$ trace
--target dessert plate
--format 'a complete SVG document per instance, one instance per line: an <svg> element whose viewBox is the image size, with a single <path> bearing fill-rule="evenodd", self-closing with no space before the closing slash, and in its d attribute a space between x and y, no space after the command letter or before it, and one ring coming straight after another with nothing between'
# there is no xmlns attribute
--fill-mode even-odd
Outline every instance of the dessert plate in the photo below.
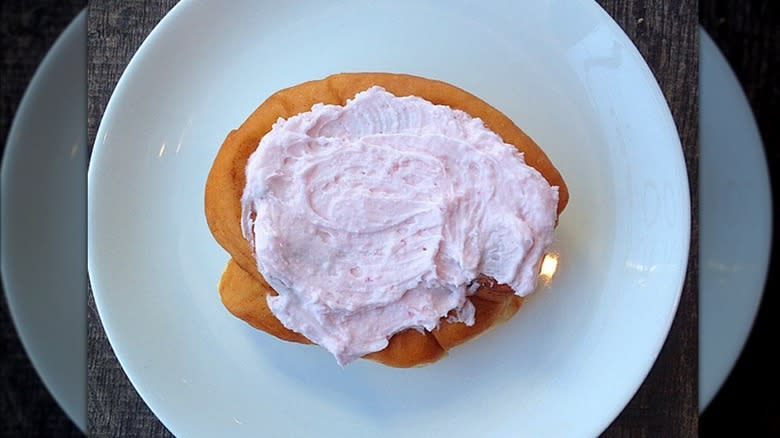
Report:
<svg viewBox="0 0 780 438"><path fill-rule="evenodd" d="M115 89L98 130L88 175L88 265L97 308L109 339L126 374L151 409L176 436L307 436L315 430L318 436L595 436L608 426L639 388L664 342L677 308L688 258L690 202L687 175L680 142L666 102L644 60L616 23L594 2L495 1L476 7L471 2L393 1L276 2L244 0L230 3L182 1L160 22L133 58ZM229 256L213 241L204 218L203 194L207 173L225 135L240 124L268 95L281 88L342 71L404 72L444 80L476 94L509 116L545 149L568 183L572 200L560 220L553 252L559 263L553 280L531 297L515 318L426 368L400 370L361 360L341 369L324 349L282 342L257 331L230 315L221 304L215 287Z"/></svg>
<svg viewBox="0 0 780 438"><path fill-rule="evenodd" d="M48 52L32 79L20 103L9 134L2 164L2 200L1 221L2 279L11 315L24 348L44 384L65 412L82 431L86 431L86 354L85 321L86 274L84 263L86 256L84 217L86 206L85 186L87 169L86 148L86 12L82 11L70 24Z"/></svg>
<svg viewBox="0 0 780 438"><path fill-rule="evenodd" d="M699 411L704 410L722 385L734 365L749 334L761 300L767 273L772 237L772 214L770 185L766 161L760 135L748 102L736 77L723 56L703 28L700 32L700 159L699 176L700 198L700 244Z"/></svg>

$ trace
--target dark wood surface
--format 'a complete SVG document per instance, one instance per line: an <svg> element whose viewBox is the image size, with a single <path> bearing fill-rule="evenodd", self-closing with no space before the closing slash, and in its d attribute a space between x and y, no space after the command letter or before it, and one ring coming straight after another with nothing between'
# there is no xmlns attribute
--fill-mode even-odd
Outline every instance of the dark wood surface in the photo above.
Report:
<svg viewBox="0 0 780 438"><path fill-rule="evenodd" d="M701 23L725 55L743 87L752 108L762 136L773 188L774 222L774 243L780 232L777 221L780 190L777 185L780 168L780 70L780 1L700 0ZM775 353L778 345L777 335L780 331L780 300L775 292L780 284L780 267L778 263L777 251L773 251L763 299L750 336L738 361L726 382L700 419L700 433L702 437L734 436L757 437L780 437L780 361Z"/></svg>
<svg viewBox="0 0 780 438"><path fill-rule="evenodd" d="M648 61L669 101L682 141L690 175L693 199L696 206L697 116L697 2L658 0L599 1L625 30ZM606 431L603 436L638 437L687 437L696 435L698 424L696 403L697 347L697 278L696 274L697 232L694 214L694 226L691 265L679 310L667 342L646 381L624 411ZM131 57L145 37L176 1L171 0L117 1L102 0L90 2L89 32L88 96L89 136L91 144L106 104L118 79ZM88 311L88 342L90 353L88 363L88 411L91 433L97 436L169 436L168 432L149 410L131 386L117 362L102 330L91 296Z"/></svg>
<svg viewBox="0 0 780 438"><path fill-rule="evenodd" d="M41 0L0 2L0 33L2 52L2 59L0 63L0 87L2 91L2 100L0 104L0 141L4 150L8 133L15 113L24 92L38 65L56 39L79 11L86 7L86 0L65 0L56 2ZM0 437L77 437L84 436L65 414L50 394L33 368L18 337L4 295L0 302Z"/></svg>
<svg viewBox="0 0 780 438"><path fill-rule="evenodd" d="M88 131L87 144L92 147L97 129L108 101L121 74L145 38L159 21L178 1L172 0L134 1L110 0L90 1L88 23ZM121 367L107 339L98 315L91 289L87 301L87 340L88 344L87 377L87 410L89 435L97 437L169 437L173 436L148 408L133 387Z"/></svg>
<svg viewBox="0 0 780 438"><path fill-rule="evenodd" d="M698 162L698 43L696 2L663 0L637 1L598 1L621 26L637 47L654 73L667 100L679 132L688 170L692 205L692 227L689 266L677 314L667 339L657 360L640 389L626 408L607 430L603 436L658 437L688 437L697 435L698 423L697 397L698 353L698 212L697 204Z"/></svg>

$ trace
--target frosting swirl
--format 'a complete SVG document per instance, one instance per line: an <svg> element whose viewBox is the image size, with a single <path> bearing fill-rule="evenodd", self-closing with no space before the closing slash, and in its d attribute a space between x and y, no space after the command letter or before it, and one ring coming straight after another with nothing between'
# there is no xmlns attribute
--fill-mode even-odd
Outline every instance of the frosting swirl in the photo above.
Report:
<svg viewBox="0 0 780 438"><path fill-rule="evenodd" d="M472 325L475 311L467 297L475 288L468 288L481 273L509 286L521 297L533 292L543 252L550 245L555 224L559 189L550 186L539 172L525 164L521 152L504 142L479 119L446 106L436 105L415 96L397 97L377 86L358 94L344 106L317 104L308 112L277 121L248 161L242 205L242 232L252 245L260 273L279 294L267 298L273 314L287 327L329 350L342 365L366 354L385 348L391 335L409 328L433 330L444 316Z"/></svg>

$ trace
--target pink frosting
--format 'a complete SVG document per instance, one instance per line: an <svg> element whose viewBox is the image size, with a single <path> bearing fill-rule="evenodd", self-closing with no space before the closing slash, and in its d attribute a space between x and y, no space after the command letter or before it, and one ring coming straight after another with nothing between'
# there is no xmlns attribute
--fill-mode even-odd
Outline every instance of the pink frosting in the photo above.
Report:
<svg viewBox="0 0 780 438"><path fill-rule="evenodd" d="M455 310L453 319L471 325L474 321L474 307L466 297L474 292L473 281L481 273L509 285L521 297L534 291L542 257L553 237L559 188L550 186L539 172L525 164L522 154L470 115L414 96L397 97L377 86L355 95L345 106L316 104L311 111L277 121L250 158L246 170L247 182L242 200L244 236L251 242L260 272L279 295L267 298L272 313L287 327L329 350L342 365L362 356L385 348L391 335L409 328L434 330L442 317Z"/></svg>

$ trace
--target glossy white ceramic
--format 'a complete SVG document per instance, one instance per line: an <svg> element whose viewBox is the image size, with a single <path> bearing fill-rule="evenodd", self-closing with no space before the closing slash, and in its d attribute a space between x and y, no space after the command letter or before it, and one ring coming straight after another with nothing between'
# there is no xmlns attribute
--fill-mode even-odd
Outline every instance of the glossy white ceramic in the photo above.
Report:
<svg viewBox="0 0 780 438"><path fill-rule="evenodd" d="M548 1L441 2L339 1L328 2L182 1L160 22L131 61L112 96L99 129L89 171L88 262L96 303L110 341L127 375L156 415L178 436L317 436L596 436L616 417L641 384L665 340L679 300L688 255L690 206L686 170L678 136L666 103L649 68L625 34L595 2ZM405 72L444 80L473 92L506 113L546 150L569 184L572 200L561 218L554 247L560 263L552 284L539 290L512 320L429 367L401 371L361 360L341 370L324 349L281 342L255 330L228 314L219 301L216 285L228 256L209 235L204 216L203 195L206 176L221 142L259 103L277 89L342 71Z"/></svg>

